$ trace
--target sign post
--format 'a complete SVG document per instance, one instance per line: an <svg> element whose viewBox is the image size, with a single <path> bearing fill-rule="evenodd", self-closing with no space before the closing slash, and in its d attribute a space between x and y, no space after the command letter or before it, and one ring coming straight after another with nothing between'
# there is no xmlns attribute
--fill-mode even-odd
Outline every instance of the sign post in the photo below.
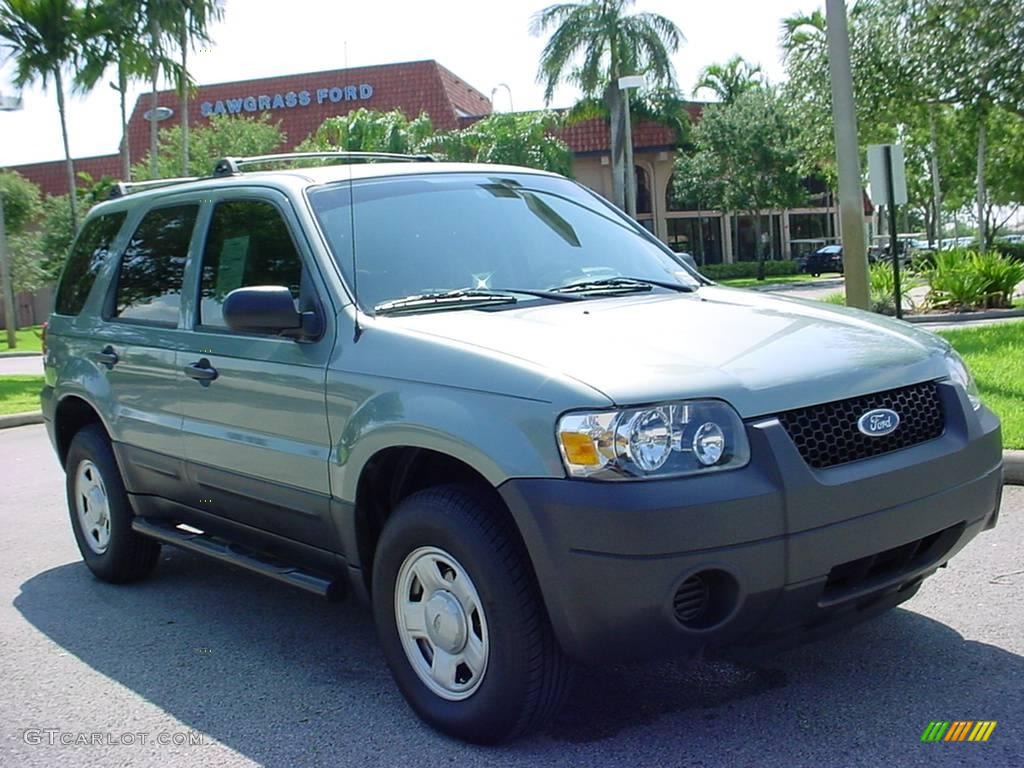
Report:
<svg viewBox="0 0 1024 768"><path fill-rule="evenodd" d="M884 205L889 217L890 256L892 260L894 276L894 297L896 318L902 319L901 271L897 243L897 205L904 205L908 203L903 147L899 145L870 145L868 151L871 199L877 205Z"/></svg>

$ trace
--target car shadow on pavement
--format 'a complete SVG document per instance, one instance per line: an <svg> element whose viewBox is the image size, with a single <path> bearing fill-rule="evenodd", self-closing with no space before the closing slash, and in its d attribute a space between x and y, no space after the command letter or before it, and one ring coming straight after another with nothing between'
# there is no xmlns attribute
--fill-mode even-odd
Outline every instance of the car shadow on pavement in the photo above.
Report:
<svg viewBox="0 0 1024 768"><path fill-rule="evenodd" d="M830 764L866 741L914 746L930 719L999 719L1004 743L1024 745L1024 727L1011 716L1007 703L1015 701L1018 721L1024 687L1024 658L994 646L967 640L948 626L903 608L844 634L755 663L666 661L581 670L565 710L543 734L490 751L450 741L423 727L403 702L379 652L369 610L354 601L335 606L298 590L187 553L165 549L154 579L121 588L96 581L79 561L51 569L24 582L14 604L27 621L67 652L185 725L264 765L364 764L367 755L408 754L415 763L462 757L480 764L534 765L586 758L596 764L627 744L634 745L618 756L632 764L680 764L683 755L701 756L709 764L762 764L760 757L798 743L802 763ZM52 724L64 728L84 727L71 722ZM131 729L131 713L126 713L125 731Z"/></svg>

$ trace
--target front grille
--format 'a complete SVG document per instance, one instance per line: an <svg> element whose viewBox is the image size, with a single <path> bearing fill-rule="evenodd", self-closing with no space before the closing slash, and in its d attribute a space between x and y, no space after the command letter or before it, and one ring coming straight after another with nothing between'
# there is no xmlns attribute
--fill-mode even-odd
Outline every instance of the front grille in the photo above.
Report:
<svg viewBox="0 0 1024 768"><path fill-rule="evenodd" d="M779 420L790 436L805 461L813 468L822 469L875 456L915 445L939 437L944 432L944 417L936 383L927 382L913 386L789 411L778 415ZM857 421L865 413L876 408L888 408L899 414L900 422L895 432L881 437L871 437L859 432Z"/></svg>
<svg viewBox="0 0 1024 768"><path fill-rule="evenodd" d="M821 602L833 603L852 593L861 592L865 588L898 580L901 574L907 574L935 563L945 555L960 537L965 526L962 522L937 532L893 548L835 566L828 575Z"/></svg>

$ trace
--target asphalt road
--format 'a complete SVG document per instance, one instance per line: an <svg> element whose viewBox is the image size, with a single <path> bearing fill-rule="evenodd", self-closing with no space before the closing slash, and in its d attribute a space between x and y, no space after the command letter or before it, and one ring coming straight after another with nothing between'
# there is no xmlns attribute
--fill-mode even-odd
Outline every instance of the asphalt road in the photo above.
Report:
<svg viewBox="0 0 1024 768"><path fill-rule="evenodd" d="M402 701L381 658L367 610L356 604L331 605L299 591L178 551L166 550L155 577L139 586L115 587L95 581L81 563L66 520L61 473L40 425L0 431L3 481L0 485L0 765L5 766L357 766L763 766L897 766L982 765L992 768L1024 765L1024 488L1006 488L1000 526L978 538L907 605L843 635L757 662L665 662L582 671L565 712L540 736L498 748L475 748L441 737L419 723ZM918 740L930 720L998 720L989 743L922 743ZM204 744L174 744L192 735Z"/></svg>

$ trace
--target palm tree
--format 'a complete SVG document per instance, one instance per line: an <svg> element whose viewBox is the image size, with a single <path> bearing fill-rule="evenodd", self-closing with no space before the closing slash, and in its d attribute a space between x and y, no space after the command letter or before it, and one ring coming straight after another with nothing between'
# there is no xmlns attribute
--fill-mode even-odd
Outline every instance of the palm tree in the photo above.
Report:
<svg viewBox="0 0 1024 768"><path fill-rule="evenodd" d="M181 30L186 24L186 12L183 0L137 0L139 10L143 23L140 38L146 50L149 61L149 76L151 88L150 152L150 170L152 178L158 178L158 159L159 149L158 126L156 111L159 105L159 79L162 72L180 84L182 73L179 66L171 63L169 52L180 40Z"/></svg>
<svg viewBox="0 0 1024 768"><path fill-rule="evenodd" d="M740 95L750 90L764 85L764 78L761 66L752 64L737 54L724 64L712 64L703 69L694 88L694 94L702 90L710 90L721 103L730 104Z"/></svg>
<svg viewBox="0 0 1024 768"><path fill-rule="evenodd" d="M179 80L178 84L180 99L180 114L182 137L182 175L187 177L190 164L189 155L189 111L188 113L190 81L187 58L189 47L198 41L205 43L211 42L208 32L209 23L223 19L226 0L181 0L185 17L179 27L178 47L181 55Z"/></svg>
<svg viewBox="0 0 1024 768"><path fill-rule="evenodd" d="M76 60L77 45L83 14L73 0L6 0L0 8L0 45L15 62L14 84L19 87L38 81L46 88L52 76L56 93L65 155L72 231L76 231L78 222L74 163L70 153L66 116L63 68Z"/></svg>
<svg viewBox="0 0 1024 768"><path fill-rule="evenodd" d="M75 79L76 89L89 92L103 77L109 66L116 66L118 82L110 84L119 94L122 137L120 149L122 180L131 181L131 155L128 137L127 90L129 81L147 76L150 68L148 50L140 37L145 25L137 0L100 0L98 4L86 6L85 32L82 42L82 62Z"/></svg>
<svg viewBox="0 0 1024 768"><path fill-rule="evenodd" d="M677 51L684 37L677 26L666 17L652 13L625 13L635 0L587 0L579 3L565 3L549 6L535 15L531 23L531 31L535 36L553 29L541 57L537 80L545 86L545 99L549 104L559 83L567 82L580 87L585 98L602 97L611 115L611 139L614 202L622 208L625 204L625 169L627 154L624 139L626 112L626 102L618 85L619 78L626 75L643 74L651 86L674 87L675 81L670 55Z"/></svg>

